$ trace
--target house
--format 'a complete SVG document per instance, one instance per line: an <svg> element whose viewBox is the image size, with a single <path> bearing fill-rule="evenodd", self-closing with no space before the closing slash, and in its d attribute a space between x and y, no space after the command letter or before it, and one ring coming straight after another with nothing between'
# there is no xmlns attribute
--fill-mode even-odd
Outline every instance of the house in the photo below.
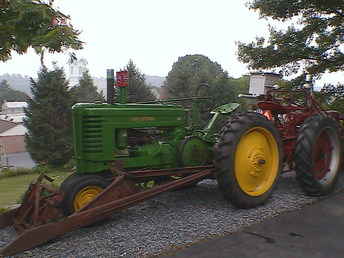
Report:
<svg viewBox="0 0 344 258"><path fill-rule="evenodd" d="M69 85L73 87L74 86L79 84L79 80L82 78L83 74L84 73L88 70L87 65L88 67L88 63L86 59L82 58L79 59L74 61L68 64L69 68L69 72L68 77Z"/></svg>
<svg viewBox="0 0 344 258"><path fill-rule="evenodd" d="M25 116L24 113L24 108L28 106L26 102L7 102L5 101L2 106L2 111L0 117L0 147L3 151L3 152L7 154L21 152L26 152L25 139L25 134L27 130L23 124L23 120Z"/></svg>
<svg viewBox="0 0 344 258"><path fill-rule="evenodd" d="M6 154L21 152L26 152L25 141L25 137L26 129L22 123L18 123L10 121L2 120L0 120L0 143L1 147Z"/></svg>
<svg viewBox="0 0 344 258"><path fill-rule="evenodd" d="M3 102L1 110L2 110L1 115L24 115L24 108L28 107L26 102L9 102L5 101Z"/></svg>

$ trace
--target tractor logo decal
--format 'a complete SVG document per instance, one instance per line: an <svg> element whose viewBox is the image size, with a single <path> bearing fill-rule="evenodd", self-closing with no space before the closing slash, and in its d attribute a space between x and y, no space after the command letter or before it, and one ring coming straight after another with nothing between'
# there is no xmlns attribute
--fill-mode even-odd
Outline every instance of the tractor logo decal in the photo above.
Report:
<svg viewBox="0 0 344 258"><path fill-rule="evenodd" d="M156 119L155 117L151 117L145 116L147 117L135 117L131 118L131 121L138 122L144 122L155 121Z"/></svg>

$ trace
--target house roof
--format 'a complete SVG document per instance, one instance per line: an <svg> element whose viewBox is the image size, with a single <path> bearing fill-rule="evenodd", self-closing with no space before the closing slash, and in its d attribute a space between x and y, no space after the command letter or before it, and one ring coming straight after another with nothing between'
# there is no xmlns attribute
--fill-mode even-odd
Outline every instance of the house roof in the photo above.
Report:
<svg viewBox="0 0 344 258"><path fill-rule="evenodd" d="M24 136L26 134L27 130L26 128L23 124L19 123L14 126L14 127L7 130L1 133L0 132L0 137L13 136Z"/></svg>
<svg viewBox="0 0 344 258"><path fill-rule="evenodd" d="M25 117L25 114L19 113L21 114L12 114L4 115L0 115L0 120L5 120L11 122L18 123L22 123Z"/></svg>
<svg viewBox="0 0 344 258"><path fill-rule="evenodd" d="M25 102L5 102L4 105L8 108L18 108L27 107L27 103Z"/></svg>
<svg viewBox="0 0 344 258"><path fill-rule="evenodd" d="M0 133L2 133L16 126L18 124L16 123L4 120L1 120L0 118Z"/></svg>

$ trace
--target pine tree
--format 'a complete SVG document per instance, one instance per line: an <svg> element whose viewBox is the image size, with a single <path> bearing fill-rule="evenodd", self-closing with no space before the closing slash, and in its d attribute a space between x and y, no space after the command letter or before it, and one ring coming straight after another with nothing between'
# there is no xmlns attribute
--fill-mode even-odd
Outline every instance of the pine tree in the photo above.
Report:
<svg viewBox="0 0 344 258"><path fill-rule="evenodd" d="M154 95L145 81L145 77L143 73L141 73L131 59L125 68L129 73L129 77L128 98L128 102L135 102L152 101L156 99Z"/></svg>
<svg viewBox="0 0 344 258"><path fill-rule="evenodd" d="M28 101L28 107L25 111L27 117L24 123L28 131L26 135L26 143L28 151L33 159L39 164L45 164L55 166L63 165L71 159L72 153L71 113L72 99L68 89L68 82L66 81L63 69L55 67L51 72L44 68L39 72L37 82L31 78L31 85L32 99Z"/></svg>
<svg viewBox="0 0 344 258"><path fill-rule="evenodd" d="M103 94L102 93L97 91L97 87L94 85L91 75L90 77L89 71L85 71L82 76L82 77L79 81L79 85L75 86L71 89L71 93L73 97L75 103L88 103L101 102L105 102L105 99Z"/></svg>

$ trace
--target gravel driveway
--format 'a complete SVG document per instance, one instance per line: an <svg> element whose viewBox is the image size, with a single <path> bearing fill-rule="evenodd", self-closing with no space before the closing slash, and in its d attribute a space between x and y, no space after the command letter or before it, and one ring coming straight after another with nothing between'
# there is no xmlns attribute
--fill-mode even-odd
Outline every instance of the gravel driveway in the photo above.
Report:
<svg viewBox="0 0 344 258"><path fill-rule="evenodd" d="M148 200L141 204L115 214L112 220L96 226L85 228L67 234L60 238L16 256L17 257L126 257L142 257L155 255L166 252L174 248L179 248L198 241L237 231L244 227L278 215L283 212L298 209L319 199L307 197L300 190L293 176L285 173L281 179L270 201L265 205L258 208L247 210L236 209L231 204L224 200L218 190L215 180L205 180L196 187L179 191L165 193L153 199ZM0 248L16 236L10 228L0 230Z"/></svg>

